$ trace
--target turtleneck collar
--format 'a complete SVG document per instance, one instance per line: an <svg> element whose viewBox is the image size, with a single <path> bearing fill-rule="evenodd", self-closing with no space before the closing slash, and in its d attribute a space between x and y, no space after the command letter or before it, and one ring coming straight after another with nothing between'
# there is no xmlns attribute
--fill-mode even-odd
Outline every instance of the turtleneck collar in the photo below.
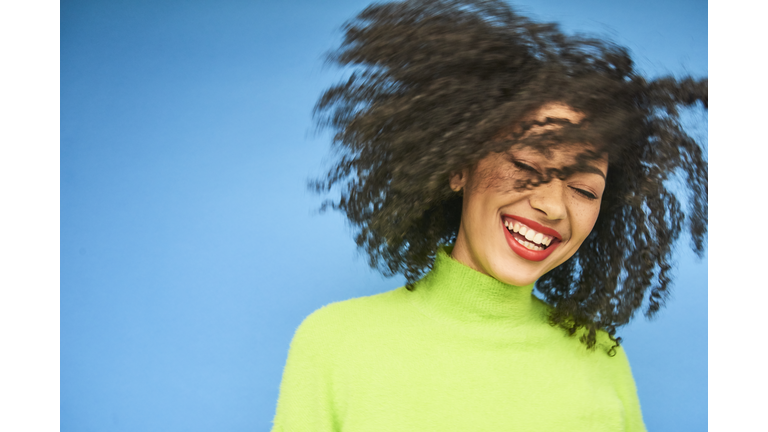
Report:
<svg viewBox="0 0 768 432"><path fill-rule="evenodd" d="M535 306L532 294L534 285L522 286L509 285L464 265L450 256L452 246L439 249L432 271L414 285L414 290L408 294L411 301L421 312L435 320L482 326L507 326L530 322Z"/></svg>

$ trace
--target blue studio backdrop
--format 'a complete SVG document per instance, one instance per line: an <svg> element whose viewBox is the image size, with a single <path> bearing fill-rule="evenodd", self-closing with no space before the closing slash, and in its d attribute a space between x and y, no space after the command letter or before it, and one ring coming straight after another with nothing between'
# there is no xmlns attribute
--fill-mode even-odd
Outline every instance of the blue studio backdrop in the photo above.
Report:
<svg viewBox="0 0 768 432"><path fill-rule="evenodd" d="M341 24L368 5L368 0L308 1L127 1L63 0L61 6L61 431L265 431L270 429L291 335L305 316L326 303L390 290L403 284L400 278L385 279L370 268L353 243L351 231L339 213L317 213L321 198L307 191L306 180L322 173L329 161L329 137L313 134L311 111L319 94L343 74L323 66L323 54L338 45ZM696 260L684 239L680 244L674 292L666 308L650 323L641 316L620 332L630 359L647 427L652 431L699 431L707 429L707 259ZM630 48L639 68L651 76L692 74L701 77L708 75L707 1L600 1L528 0L514 3L519 11L541 21L558 21L567 32L591 32ZM706 141L706 114L688 116L691 132Z"/></svg>

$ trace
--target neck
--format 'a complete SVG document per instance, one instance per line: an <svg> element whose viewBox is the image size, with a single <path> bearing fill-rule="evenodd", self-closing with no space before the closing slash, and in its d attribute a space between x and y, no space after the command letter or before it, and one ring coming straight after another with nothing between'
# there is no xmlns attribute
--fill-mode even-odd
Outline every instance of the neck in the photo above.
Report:
<svg viewBox="0 0 768 432"><path fill-rule="evenodd" d="M449 255L455 260L476 271L484 274L490 276L473 258L472 254L469 252L468 241L462 224L461 223L455 244L452 248L448 247L446 250Z"/></svg>
<svg viewBox="0 0 768 432"><path fill-rule="evenodd" d="M507 284L475 270L450 256L451 247L438 251L433 270L415 285L412 297L414 304L426 314L437 320L484 326L510 326L517 322L528 320L532 312L533 302L533 284L526 286L516 286Z"/></svg>

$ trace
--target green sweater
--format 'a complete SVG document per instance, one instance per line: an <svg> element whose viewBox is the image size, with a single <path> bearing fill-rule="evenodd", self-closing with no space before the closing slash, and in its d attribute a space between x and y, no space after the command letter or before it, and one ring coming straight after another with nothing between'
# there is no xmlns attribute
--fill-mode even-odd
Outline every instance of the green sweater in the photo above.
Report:
<svg viewBox="0 0 768 432"><path fill-rule="evenodd" d="M433 270L415 285L413 292L400 288L385 293L331 304L312 313L299 327L293 339L283 377L273 432L328 431L641 431L645 430L631 370L622 348L613 358L606 355L607 334L599 335L597 349L589 352L577 337L569 337L564 330L547 324L549 306L532 295L533 286L519 287L507 285L455 261L444 250L439 252Z"/></svg>

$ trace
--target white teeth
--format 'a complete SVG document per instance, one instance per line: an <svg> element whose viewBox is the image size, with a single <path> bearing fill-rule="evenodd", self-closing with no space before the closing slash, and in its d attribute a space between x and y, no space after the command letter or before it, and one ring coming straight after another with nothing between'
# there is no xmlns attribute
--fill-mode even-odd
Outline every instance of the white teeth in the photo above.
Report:
<svg viewBox="0 0 768 432"><path fill-rule="evenodd" d="M525 247L530 250L534 250L539 251L543 250L543 247L541 247L532 243L525 241L517 239L516 239L519 243Z"/></svg>
<svg viewBox="0 0 768 432"><path fill-rule="evenodd" d="M539 246L549 246L554 238L554 237L540 233L521 224L515 221L505 220L504 224L507 229L515 233L518 233L525 238L528 242L518 239L519 242L529 248L537 248L533 250L544 250Z"/></svg>

